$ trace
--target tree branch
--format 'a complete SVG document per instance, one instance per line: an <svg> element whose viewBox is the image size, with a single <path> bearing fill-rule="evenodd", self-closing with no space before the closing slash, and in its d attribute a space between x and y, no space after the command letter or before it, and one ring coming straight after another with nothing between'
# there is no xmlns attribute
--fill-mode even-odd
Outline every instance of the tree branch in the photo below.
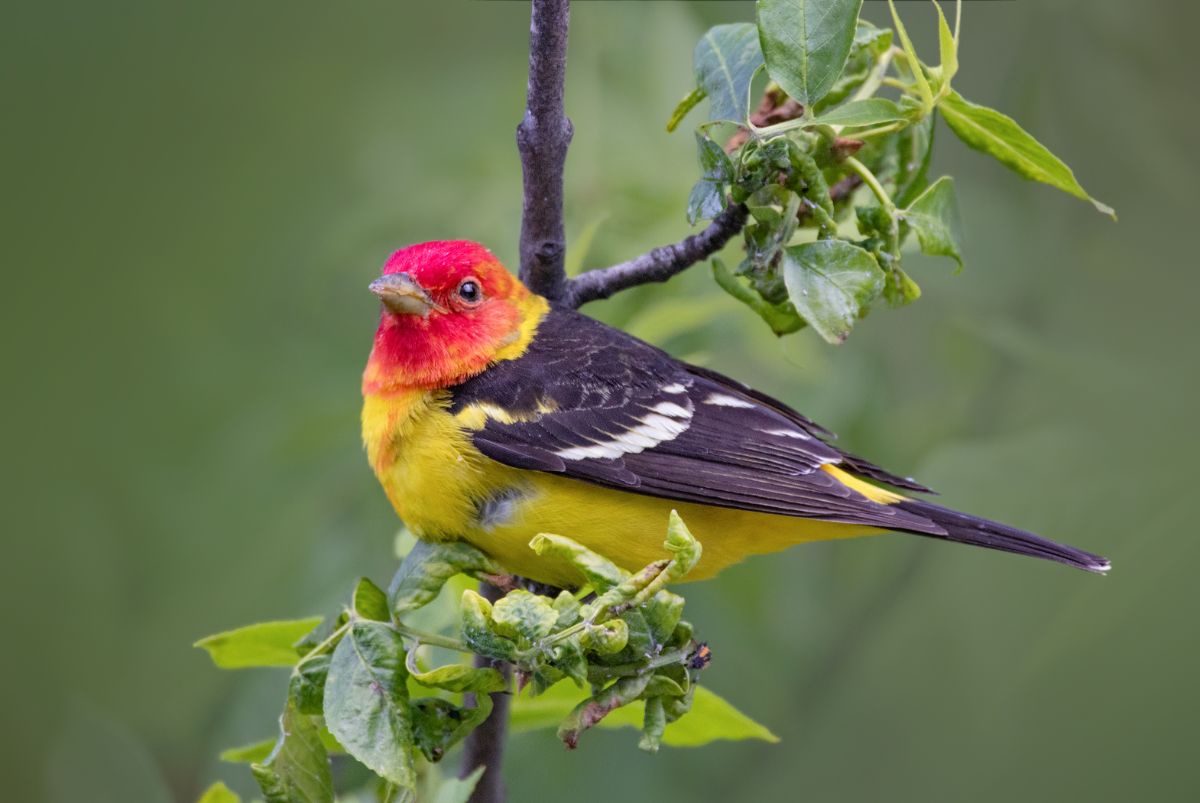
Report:
<svg viewBox="0 0 1200 803"><path fill-rule="evenodd" d="M523 171L523 204L520 243L520 277L527 287L553 301L558 301L565 293L567 285L564 268L566 246L563 222L563 169L574 129L564 113L564 87L570 0L532 0L527 98L525 114L517 129L517 143Z"/></svg>
<svg viewBox="0 0 1200 803"><path fill-rule="evenodd" d="M623 289L650 282L663 282L721 249L745 225L748 210L742 204L729 206L715 218L705 230L687 237L678 243L660 247L633 259L610 267L586 272L570 282L563 300L564 305L574 307L593 301L606 298Z"/></svg>
<svg viewBox="0 0 1200 803"><path fill-rule="evenodd" d="M501 767L507 734L511 694L506 690L491 694L493 708L488 718L465 737L463 758L459 777L466 777L479 766L487 767L467 803L504 803L506 792ZM506 663L493 664L489 659L476 654L474 661L475 667L495 667L502 673L507 683L511 678L511 666ZM504 591L487 582L481 582L479 592L484 598L493 603L504 595ZM467 698L464 703L469 706L475 703Z"/></svg>

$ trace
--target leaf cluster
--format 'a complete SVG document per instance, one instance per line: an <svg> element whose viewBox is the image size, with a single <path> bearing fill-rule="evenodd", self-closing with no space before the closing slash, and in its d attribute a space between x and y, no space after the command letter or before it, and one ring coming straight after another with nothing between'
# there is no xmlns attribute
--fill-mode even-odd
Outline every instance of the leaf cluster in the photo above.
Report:
<svg viewBox="0 0 1200 803"><path fill-rule="evenodd" d="M331 803L336 797L329 756L345 754L370 772L383 800L424 799L429 795L433 765L492 713L492 693L510 693L509 681L499 669L452 662L435 666L428 663L435 652L447 650L486 658L496 666L511 664L519 693L512 717L520 730L557 724L559 737L572 749L589 727L635 724L624 712L636 709L642 750L657 751L661 743L702 744L714 738L775 738L715 695L698 689L698 675L710 659L707 647L694 641L692 625L682 619L684 599L666 588L684 577L699 561L702 549L678 515L672 512L664 545L666 557L633 574L566 537L540 533L529 546L545 560L568 564L579 576L579 589L548 596L515 586L493 603L471 589L463 589L453 616L457 619L457 635L421 630L411 623L449 597L443 591L457 576L500 579L500 568L479 551L462 542L418 542L409 550L386 592L365 578L358 581L346 607L330 617L257 624L197 641L220 667L288 666L291 670L278 738L224 752L222 759L248 763L268 803ZM694 708L712 721L672 734L666 729ZM456 782L453 799L441 784L438 800L466 800L472 784ZM208 793L218 800L228 791L215 788Z"/></svg>
<svg viewBox="0 0 1200 803"><path fill-rule="evenodd" d="M688 201L689 222L712 218L730 203L747 205L751 220L744 230L744 259L734 269L714 260L714 276L721 287L755 311L781 336L808 326L830 343L840 343L878 299L899 307L920 297L919 285L901 268L903 247L912 234L923 253L951 258L962 268L962 229L952 177L929 177L938 115L962 141L1028 179L1043 182L1092 203L1099 211L1113 216L1113 210L1089 196L1066 165L1005 114L965 100L951 85L959 67L961 0L952 29L937 0L938 63L925 63L917 52L892 0L888 0L894 28L879 28L859 18L862 0L758 0L756 22L714 26L698 42L693 59L696 88L678 105L667 126L672 131L706 96L710 101L709 117L696 128L700 174ZM768 84L756 111L750 112L753 88L764 73Z"/></svg>

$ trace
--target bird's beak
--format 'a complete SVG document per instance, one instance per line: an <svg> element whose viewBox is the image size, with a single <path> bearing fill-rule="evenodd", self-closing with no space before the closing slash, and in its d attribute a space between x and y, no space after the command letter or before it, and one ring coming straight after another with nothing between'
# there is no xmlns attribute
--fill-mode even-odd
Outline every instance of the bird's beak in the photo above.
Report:
<svg viewBox="0 0 1200 803"><path fill-rule="evenodd" d="M407 273L400 272L381 276L369 284L369 290L380 298L390 311L402 314L418 314L426 318L431 310L445 310L433 300L428 292Z"/></svg>

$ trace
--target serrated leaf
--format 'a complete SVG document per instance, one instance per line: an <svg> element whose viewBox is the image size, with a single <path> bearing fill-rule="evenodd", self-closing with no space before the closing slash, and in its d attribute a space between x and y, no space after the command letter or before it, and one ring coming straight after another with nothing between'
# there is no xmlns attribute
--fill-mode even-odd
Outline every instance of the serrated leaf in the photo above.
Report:
<svg viewBox="0 0 1200 803"><path fill-rule="evenodd" d="M208 787L198 800L197 803L241 803L241 798L231 790L223 782L217 782Z"/></svg>
<svg viewBox="0 0 1200 803"><path fill-rule="evenodd" d="M412 752L412 725L408 701L404 646L400 636L390 625L369 621L355 621L334 651L325 687L324 708L326 726L353 757L388 781L406 789L414 788L415 780Z"/></svg>
<svg viewBox="0 0 1200 803"><path fill-rule="evenodd" d="M1080 184L1069 167L1009 117L996 110L967 101L957 92L951 91L939 106L949 127L963 142L975 149L990 155L1023 177L1050 185L1092 204L1099 211L1116 219L1116 214L1112 208L1091 197Z"/></svg>
<svg viewBox="0 0 1200 803"><path fill-rule="evenodd" d="M871 254L863 249L840 240L821 240L786 248L783 252L782 269L790 300L797 311L828 343L837 344L844 341L864 308L880 295L884 286L884 274Z"/></svg>
<svg viewBox="0 0 1200 803"><path fill-rule="evenodd" d="M791 97L807 108L823 97L833 86L846 63L855 35L862 0L758 0L756 7L760 43L770 77Z"/></svg>
<svg viewBox="0 0 1200 803"><path fill-rule="evenodd" d="M228 669L256 667L288 667L294 665L300 657L295 644L322 622L322 616L297 620L275 621L259 623L212 635L199 640L192 645L206 650L217 667Z"/></svg>
<svg viewBox="0 0 1200 803"><path fill-rule="evenodd" d="M708 95L710 102L709 121L724 120L745 124L749 114L749 95L755 72L763 65L763 58L757 28L749 22L715 26L705 33L696 46L693 56L693 70L698 88Z"/></svg>
<svg viewBox="0 0 1200 803"><path fill-rule="evenodd" d="M299 800L308 803L334 803L334 792L327 752L320 738L319 729L312 718L303 714L289 701L280 719L281 734L272 751L263 762L251 764L251 770L263 793L267 803L294 803Z"/></svg>
<svg viewBox="0 0 1200 803"><path fill-rule="evenodd" d="M702 686L695 686L690 713L666 726L661 743L671 746L695 747L719 740L740 740L755 739L774 743L780 741L775 734L740 711L722 697ZM509 727L513 733L555 727L577 706L583 693L570 682L560 682L535 698L526 691L514 696ZM642 703L638 701L610 713L597 724L600 728L642 727L645 718Z"/></svg>
<svg viewBox="0 0 1200 803"><path fill-rule="evenodd" d="M942 176L915 200L903 214L903 218L917 235L922 252L929 255L938 255L953 258L961 269L963 265L962 256L962 227L953 180L950 176Z"/></svg>
<svg viewBox="0 0 1200 803"><path fill-rule="evenodd" d="M463 779L449 779L442 782L437 791L433 803L467 803L479 781L486 769L486 766L480 766Z"/></svg>
<svg viewBox="0 0 1200 803"><path fill-rule="evenodd" d="M870 98L849 102L825 112L811 121L811 125L837 125L845 127L855 127L870 126L905 119L905 114L896 103L885 98Z"/></svg>
<svg viewBox="0 0 1200 803"><path fill-rule="evenodd" d="M491 616L499 634L512 638L522 637L529 642L535 642L546 636L553 630L558 618L558 613L548 598L517 588L493 603Z"/></svg>
<svg viewBox="0 0 1200 803"><path fill-rule="evenodd" d="M398 615L424 606L432 601L450 578L458 574L489 573L501 573L501 567L477 549L464 542L442 542L434 543L419 540L405 558L389 586L388 595L392 612Z"/></svg>

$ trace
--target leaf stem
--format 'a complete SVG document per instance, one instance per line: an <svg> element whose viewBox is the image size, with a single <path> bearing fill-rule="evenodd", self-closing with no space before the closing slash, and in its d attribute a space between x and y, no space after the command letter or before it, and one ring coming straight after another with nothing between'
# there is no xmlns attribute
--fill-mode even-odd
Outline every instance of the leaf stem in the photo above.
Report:
<svg viewBox="0 0 1200 803"><path fill-rule="evenodd" d="M466 653L474 652L463 641L450 637L428 632L408 626L399 622L393 622L393 626L401 635L406 636L420 643L435 646Z"/></svg>
<svg viewBox="0 0 1200 803"><path fill-rule="evenodd" d="M895 217L896 207L892 199L873 172L855 157L847 156L842 162L859 176L870 189L879 201L881 208L891 217Z"/></svg>

